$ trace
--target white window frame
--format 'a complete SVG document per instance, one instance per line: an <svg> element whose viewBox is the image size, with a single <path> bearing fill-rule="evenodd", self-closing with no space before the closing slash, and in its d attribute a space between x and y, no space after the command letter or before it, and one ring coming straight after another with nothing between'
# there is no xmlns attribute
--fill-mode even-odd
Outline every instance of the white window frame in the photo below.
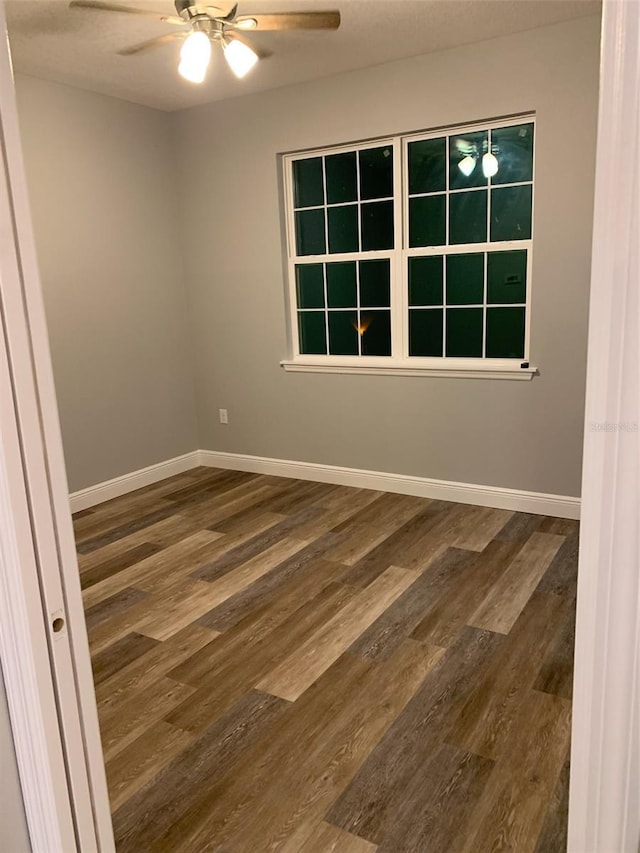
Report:
<svg viewBox="0 0 640 853"><path fill-rule="evenodd" d="M517 123L535 123L535 114L523 114L498 120L490 120L334 146L283 155L283 167L287 262L287 303L291 330L289 358L280 362L285 371L418 376L442 376L472 378L531 379L538 370L530 364L531 292L535 190L532 205L532 237L527 240L463 244L408 248L408 150L410 142L511 126ZM518 359L430 357L409 356L408 258L413 256L485 253L492 251L506 251L514 249L527 249L527 284L525 308L525 343L524 358ZM293 162L340 153L349 153L380 146L392 146L394 163L394 249L342 254L338 253L300 256L296 255L293 180ZM306 354L300 353L295 268L302 258L305 264L368 260L389 257L391 266L390 297L392 356L379 356ZM446 203L447 240L449 224L448 209L450 194L447 168ZM487 214L490 218L490 190L492 185L490 180L484 188L488 191ZM535 133L534 129L534 160L532 181L518 183L535 185ZM485 292L483 325L486 329L486 296ZM446 311L446 287L443 287L443 303ZM499 184L506 188L513 184ZM324 203L325 216L328 206Z"/></svg>

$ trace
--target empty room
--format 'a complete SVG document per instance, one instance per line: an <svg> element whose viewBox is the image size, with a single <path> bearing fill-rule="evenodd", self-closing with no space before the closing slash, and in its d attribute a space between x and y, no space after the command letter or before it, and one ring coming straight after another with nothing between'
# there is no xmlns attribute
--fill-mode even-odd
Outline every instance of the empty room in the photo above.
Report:
<svg viewBox="0 0 640 853"><path fill-rule="evenodd" d="M43 303L23 302L40 402L17 432L27 455L26 421L44 430L42 460L21 466L31 491L41 463L51 500L29 503L35 553L47 551L38 513L52 513L56 587L40 557L33 564L48 632L41 648L50 674L64 801L56 802L62 850L355 853L614 852L614 847L581 846L578 834L581 774L571 755L574 668L575 638L585 439L634 441L638 413L585 422L601 53L601 3L588 0L370 0L218 3L18 0L4 3L15 82L15 135L4 133L25 186L11 213L32 238L30 261L18 264ZM24 793L5 847L11 853L48 848L34 842L37 821ZM28 762L16 739L16 704L9 700L21 787ZM10 321L5 319L13 383L21 381Z"/></svg>

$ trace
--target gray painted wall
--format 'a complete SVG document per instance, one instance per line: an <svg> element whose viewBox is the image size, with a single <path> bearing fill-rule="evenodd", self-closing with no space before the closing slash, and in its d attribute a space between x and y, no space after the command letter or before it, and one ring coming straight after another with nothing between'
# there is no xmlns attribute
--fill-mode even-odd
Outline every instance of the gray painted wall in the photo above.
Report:
<svg viewBox="0 0 640 853"><path fill-rule="evenodd" d="M20 784L8 711L4 681L0 669L0 832L0 850L4 853L25 853L31 850Z"/></svg>
<svg viewBox="0 0 640 853"><path fill-rule="evenodd" d="M579 494L580 480L599 50L599 20L595 17L180 112L173 119L179 161L184 245L194 333L196 388L201 448L377 470L575 496ZM542 374L530 383L512 381L287 374L278 365L287 352L276 159L277 153L523 112L537 112L537 142L532 323L532 360ZM218 407L229 409L229 426L218 424Z"/></svg>
<svg viewBox="0 0 640 853"><path fill-rule="evenodd" d="M197 437L187 305L175 197L175 173L168 114L84 91L18 75L17 94L34 226L48 322L70 490L74 491L196 449Z"/></svg>

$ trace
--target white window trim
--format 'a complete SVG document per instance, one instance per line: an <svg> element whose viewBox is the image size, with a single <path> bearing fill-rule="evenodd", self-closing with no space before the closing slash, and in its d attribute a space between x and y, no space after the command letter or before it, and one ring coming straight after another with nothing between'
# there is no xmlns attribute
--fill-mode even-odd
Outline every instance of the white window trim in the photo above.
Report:
<svg viewBox="0 0 640 853"><path fill-rule="evenodd" d="M359 143L334 146L283 155L287 260L287 300L290 333L289 357L279 362L286 372L336 373L352 374L529 380L539 371L529 364L531 311L531 282L533 238L526 240L410 248L403 245L408 219L408 173L402 166L407 157L407 147L410 142L447 135L452 132L482 130L509 126L515 122L535 122L535 114L522 114L502 119L458 125L426 131L368 140ZM410 357L408 353L408 326L409 318L407 270L407 258L414 255L467 253L471 252L506 251L512 249L527 249L527 284L525 320L525 356L521 359L469 358L459 359L444 356L431 358ZM295 211L293 203L293 161L344 152L356 152L374 146L388 145L394 149L394 173L402 189L394 194L394 249L367 252L297 256L295 246ZM295 267L302 257L305 263L325 263L382 258L389 258L391 266L391 298L390 302L392 346L395 355L370 357L301 354L299 346ZM535 187L535 149L532 183ZM532 208L532 224L534 216L535 193ZM449 194L447 178L447 199Z"/></svg>

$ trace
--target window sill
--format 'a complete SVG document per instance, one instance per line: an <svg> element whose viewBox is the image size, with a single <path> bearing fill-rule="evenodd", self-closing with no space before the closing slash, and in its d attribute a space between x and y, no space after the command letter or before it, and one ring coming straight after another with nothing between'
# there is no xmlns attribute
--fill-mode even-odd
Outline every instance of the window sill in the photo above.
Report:
<svg viewBox="0 0 640 853"><path fill-rule="evenodd" d="M368 364L345 364L329 363L321 361L283 360L279 364L287 372L351 374L389 376L481 379L492 379L530 381L538 371L536 367L521 368L510 364L471 366L457 364L430 366L413 366L402 364L391 366Z"/></svg>

